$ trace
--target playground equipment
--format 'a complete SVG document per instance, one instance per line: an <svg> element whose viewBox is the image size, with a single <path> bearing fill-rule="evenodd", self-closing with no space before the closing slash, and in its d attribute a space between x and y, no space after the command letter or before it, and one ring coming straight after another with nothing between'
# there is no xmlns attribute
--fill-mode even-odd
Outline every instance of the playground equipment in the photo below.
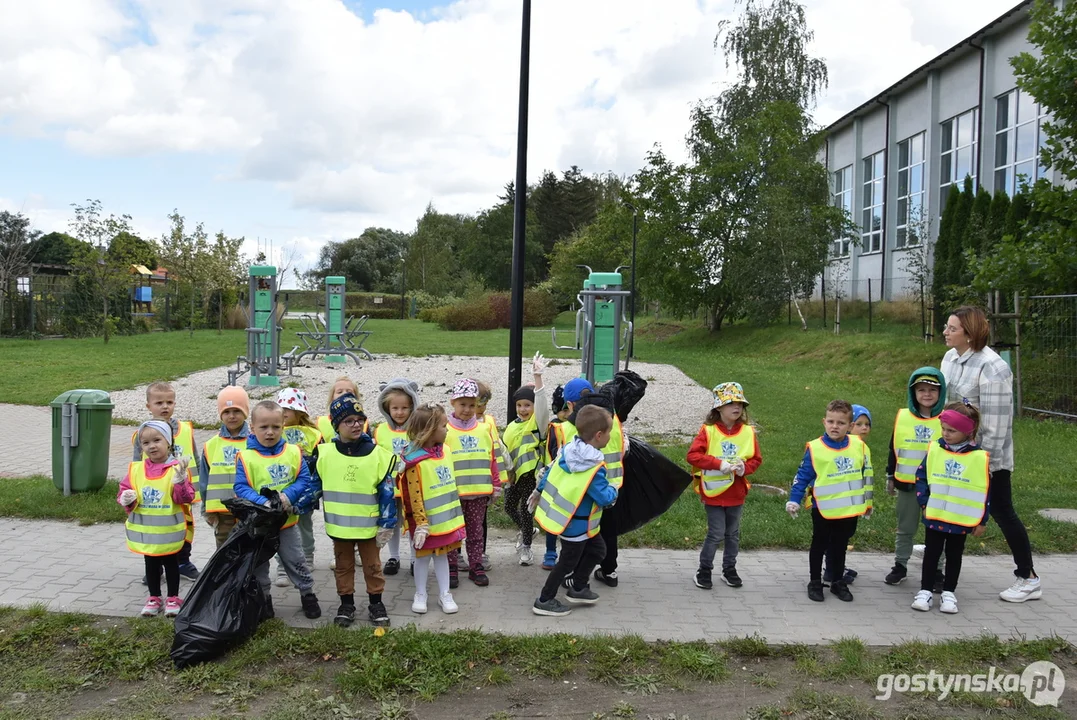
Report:
<svg viewBox="0 0 1077 720"><path fill-rule="evenodd" d="M228 385L235 385L239 377L250 372L249 386L277 386L281 383L277 375L280 362L279 344L282 327L278 323L278 306L277 267L253 265L249 269L249 286L247 314L247 354L237 358L237 368L228 371ZM295 360L294 355L296 347L285 359L289 373Z"/></svg>
<svg viewBox="0 0 1077 720"><path fill-rule="evenodd" d="M299 318L304 330L296 333L307 348L296 355L293 349L293 363L305 357L316 357L321 354L327 362L346 362L345 356L350 357L356 364L360 364L358 353L362 353L369 360L375 359L362 345L373 332L364 329L368 316L361 316L358 320L353 316L344 317L345 277L332 276L325 278L325 314L304 314Z"/></svg>
<svg viewBox="0 0 1077 720"><path fill-rule="evenodd" d="M593 272L590 267L581 265L588 273L581 292L576 296L581 308L576 313L575 344L564 346L558 344L556 328L551 328L552 341L555 348L581 350L581 373L592 384L610 381L620 369L621 354L632 338L633 324L624 317L625 300L631 296L630 292L622 289L621 266L611 273ZM624 369L628 369L628 359L626 355Z"/></svg>

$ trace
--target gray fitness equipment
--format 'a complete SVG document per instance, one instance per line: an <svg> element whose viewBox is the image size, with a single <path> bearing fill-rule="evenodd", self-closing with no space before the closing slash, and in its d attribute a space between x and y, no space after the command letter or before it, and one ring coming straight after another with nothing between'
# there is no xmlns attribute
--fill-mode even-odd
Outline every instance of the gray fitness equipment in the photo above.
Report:
<svg viewBox="0 0 1077 720"><path fill-rule="evenodd" d="M621 265L613 272L595 272L585 265L576 266L587 271L588 275L577 297L580 307L576 314L575 345L562 346L558 344L556 328L551 328L552 341L555 348L581 350L581 375L593 384L607 382L620 370L621 354L629 343L633 332L633 323L624 316L625 300L631 296L630 292L622 289ZM624 369L628 369L628 358L625 357Z"/></svg>
<svg viewBox="0 0 1077 720"><path fill-rule="evenodd" d="M279 354L279 345L282 328L278 323L278 303L277 270L275 266L254 265L249 268L249 283L248 306L245 310L247 317L247 354L237 358L236 368L228 371L228 384L233 386L242 375L250 373L248 385L259 386L280 386L280 381L277 375L281 359L283 359L290 375L298 347L283 358Z"/></svg>

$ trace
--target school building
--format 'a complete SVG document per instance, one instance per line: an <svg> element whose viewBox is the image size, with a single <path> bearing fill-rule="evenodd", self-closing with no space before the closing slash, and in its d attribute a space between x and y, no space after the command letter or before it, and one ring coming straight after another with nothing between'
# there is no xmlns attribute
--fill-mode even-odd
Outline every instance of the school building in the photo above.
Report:
<svg viewBox="0 0 1077 720"><path fill-rule="evenodd" d="M1043 114L1035 99L1018 89L1009 59L1022 52L1037 52L1027 39L1032 0L1026 0L831 124L826 130L826 143L821 158L830 173L833 204L848 211L859 230L859 246L845 237L833 241L830 263L816 290L817 297L825 284L826 295L865 300L870 289L872 300L919 297L919 283L910 278L909 254L927 252L928 261L950 184L962 184L966 176L991 192L1005 191L1012 196L1024 176L1030 181L1053 174L1038 165L1038 152L1044 140L1041 131Z"/></svg>

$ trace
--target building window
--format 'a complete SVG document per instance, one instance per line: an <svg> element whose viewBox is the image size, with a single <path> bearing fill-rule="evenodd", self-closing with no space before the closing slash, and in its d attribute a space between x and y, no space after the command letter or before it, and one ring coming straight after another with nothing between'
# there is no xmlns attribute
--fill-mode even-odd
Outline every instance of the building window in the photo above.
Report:
<svg viewBox="0 0 1077 720"><path fill-rule="evenodd" d="M854 168L850 165L832 173L833 190L832 201L834 206L844 211L847 217L851 217L852 209L853 176L852 172ZM850 239L847 235L834 239L831 252L833 257L848 257L850 250Z"/></svg>
<svg viewBox="0 0 1077 720"><path fill-rule="evenodd" d="M996 98L995 171L994 192L1003 191L1012 197L1023 182L1031 184L1047 173L1039 161L1039 152L1045 141L1041 126L1043 110L1030 95L1018 89Z"/></svg>
<svg viewBox="0 0 1077 720"><path fill-rule="evenodd" d="M882 248L884 189L884 163L885 151L881 151L870 156L863 158L863 192L861 234L863 253L879 252Z"/></svg>
<svg viewBox="0 0 1077 720"><path fill-rule="evenodd" d="M977 182L977 143L978 109L975 108L941 123L940 182L940 198L939 209L940 215L944 209L951 184L962 185L966 176L972 177L974 188Z"/></svg>
<svg viewBox="0 0 1077 720"><path fill-rule="evenodd" d="M925 133L920 133L898 143L898 175L896 231L895 247L900 249L921 244L924 196L924 159Z"/></svg>

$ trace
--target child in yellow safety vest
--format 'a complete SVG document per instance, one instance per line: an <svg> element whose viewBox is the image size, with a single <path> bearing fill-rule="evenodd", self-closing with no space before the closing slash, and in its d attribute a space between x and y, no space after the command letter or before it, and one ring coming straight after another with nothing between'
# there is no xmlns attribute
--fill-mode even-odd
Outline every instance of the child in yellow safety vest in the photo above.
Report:
<svg viewBox="0 0 1077 720"><path fill-rule="evenodd" d="M428 612L427 589L430 568L433 563L439 593L439 604L445 614L457 613L458 607L450 591L450 554L458 551L465 534L465 521L455 481L453 466L446 444L448 419L440 405L424 404L417 407L410 419L408 428L409 444L403 459L405 467L401 483L404 514L414 550L416 589L411 610L419 615Z"/></svg>
<svg viewBox="0 0 1077 720"><path fill-rule="evenodd" d="M318 446L313 453L312 476L322 484L326 532L332 541L336 560L335 571L336 589L341 602L334 623L346 628L354 622L356 608L354 597L356 554L359 555L368 598L368 617L375 626L389 626L390 620L382 599L385 583L380 557L380 549L389 539L397 522L396 503L393 496L398 458L390 451L378 445L362 429L367 426L367 418L357 397L347 394L335 399L329 410L335 436L332 441Z"/></svg>
<svg viewBox="0 0 1077 720"><path fill-rule="evenodd" d="M402 458L409 443L407 430L411 415L419 404L419 386L417 382L404 378L396 378L386 383L382 383L379 390L378 407L386 421L375 426L373 436L375 443L389 451L396 456ZM384 575L396 575L400 568L400 552L401 524L397 524L388 543L388 558L383 569ZM401 488L398 482L395 486L395 497L399 500L402 496ZM414 573L414 562L410 568Z"/></svg>
<svg viewBox="0 0 1077 720"><path fill-rule="evenodd" d="M896 529L894 566L884 578L885 584L896 585L905 580L921 515L915 492L916 472L932 444L939 439L941 431L939 418L947 396L945 377L937 368L927 366L916 369L910 376L907 388L907 407L899 410L895 419L886 468L887 491L890 496L895 497ZM942 592L943 576L940 567L935 580L936 592Z"/></svg>
<svg viewBox="0 0 1077 720"><path fill-rule="evenodd" d="M549 534L561 538L561 553L532 608L533 614L556 617L566 615L572 611L557 599L559 588L572 573L566 595L570 604L595 604L600 597L591 590L588 582L591 572L605 556L605 543L599 529L603 510L616 502L618 490L608 482L603 448L608 444L613 423L611 414L599 406L589 405L580 409L575 422L576 434L564 447L543 475L528 501L528 509L535 513L536 522Z"/></svg>
<svg viewBox="0 0 1077 720"><path fill-rule="evenodd" d="M300 594L301 604L306 617L313 620L321 616L321 609L313 589L314 582L304 556L297 526L299 515L292 510L298 501L316 494L320 487L317 480L311 476L306 463L298 446L286 442L283 437L284 425L282 408L274 402L266 400L259 403L253 408L250 419L251 432L245 448L238 454L234 490L237 497L266 506L270 501L259 493L267 488L277 492L284 510L289 513L280 531L278 554L289 578ZM255 576L267 599L267 604L263 609L263 619L274 616L268 560L255 568Z"/></svg>
<svg viewBox="0 0 1077 720"><path fill-rule="evenodd" d="M327 406L327 414L317 417L316 425L323 438L322 442L328 442L332 440L335 434L328 410L334 400L346 394L352 394L362 402L363 397L356 383L347 376L339 376L329 388ZM369 420L362 431L369 434Z"/></svg>
<svg viewBox="0 0 1077 720"><path fill-rule="evenodd" d="M940 414L941 437L931 444L925 458L916 471L916 497L923 514L926 538L920 589L913 601L912 608L921 611L930 611L933 598L932 592L940 557L945 554L945 578L940 600L940 611L949 614L958 613L956 590L967 536L982 537L990 515L990 489L989 454L975 443L975 439L979 425L979 411L968 403L950 403Z"/></svg>
<svg viewBox="0 0 1077 720"><path fill-rule="evenodd" d="M227 386L219 392L217 399L218 414L222 424L219 434L205 442L199 463L199 491L203 500L202 514L208 525L214 529L217 549L221 547L236 524L236 519L223 504L224 500L234 497L234 483L237 454L245 448L248 435L249 398L244 389L234 386Z"/></svg>
<svg viewBox="0 0 1077 720"><path fill-rule="evenodd" d="M762 462L755 430L747 418L747 401L740 383L726 382L712 388L713 405L687 454L687 462L694 467L693 486L707 512L708 531L700 554L699 567L694 578L695 586L711 590L713 563L718 547L724 543L722 567L723 581L732 588L742 587L742 581L735 568L739 549L740 525L746 495L750 487L747 477L756 471Z"/></svg>
<svg viewBox="0 0 1077 720"><path fill-rule="evenodd" d="M323 435L309 415L306 392L293 388L284 388L278 392L276 401L283 411L285 441L300 448L305 462L311 468L314 449L324 441ZM300 514L298 525L303 552L308 567L313 571L315 543L313 527L313 511L319 507L317 501L308 512ZM278 555L276 578L274 584L280 587L286 587L291 584Z"/></svg>
<svg viewBox="0 0 1077 720"><path fill-rule="evenodd" d="M493 435L494 440L498 471L503 483L507 479L511 465L508 454L501 440L497 425L496 418L486 412L488 404L492 397L492 390L488 384L480 380L475 380L479 390L476 407L476 414L489 428ZM488 533L487 514L484 512L482 530L483 537L482 558L482 569L488 572L491 568L491 560L487 550L486 544Z"/></svg>
<svg viewBox="0 0 1077 720"><path fill-rule="evenodd" d="M853 403L853 422L849 430L849 435L859 437L866 447L869 464L871 460L870 447L867 446L872 428L872 416L867 407ZM858 575L857 571L846 565L843 580L848 585L853 584ZM825 554L824 560L823 581L825 585L833 581ZM810 496L805 499L810 501Z"/></svg>
<svg viewBox="0 0 1077 720"><path fill-rule="evenodd" d="M193 473L197 465L198 451L191 422L179 421L174 418L176 394L171 384L166 382L153 382L146 388L146 406L154 419L161 420L169 424L172 430L175 457L187 460L188 473ZM196 489L193 501L183 506L183 511L187 519L187 528L184 545L178 556L180 576L193 580L199 578L199 571L190 559L195 529L191 504L200 502L201 498ZM145 459L144 451L139 447L137 430L132 436L133 453L132 458L136 462ZM143 585L148 584L145 576L142 580Z"/></svg>
<svg viewBox="0 0 1077 720"><path fill-rule="evenodd" d="M179 593L179 555L185 540L187 523L183 507L194 499L195 490L190 480L186 458L175 458L172 427L163 420L151 420L141 424L135 433L136 441L145 458L131 463L119 487L117 501L127 512L125 528L128 548L133 552L143 555L149 592L149 597L141 611L142 616L150 617L159 615L163 609L166 616L175 617L183 606ZM166 579L167 597L162 607L160 580L163 571Z"/></svg>
<svg viewBox="0 0 1077 720"><path fill-rule="evenodd" d="M520 387L514 395L517 418L506 426L503 439L503 445L508 455L509 467L508 477L503 480L505 510L518 529L515 545L519 565L528 566L533 563L532 540L536 530L531 513L526 508L527 500L536 487L536 474L544 465L544 437L549 425L550 412L545 400L545 391L542 379L547 362L537 351L532 364L534 384Z"/></svg>
<svg viewBox="0 0 1077 720"><path fill-rule="evenodd" d="M838 578L831 583L830 591L842 601L851 602L853 597L844 578L845 560L848 542L855 533L859 516L870 518L873 505L872 467L867 446L856 436L848 435L853 419L852 405L843 400L834 400L828 404L823 422L825 433L820 437L807 443L805 454L796 474L786 508L791 517L796 517L806 494L810 488L813 499L812 513L813 531L809 557L809 571L808 596L812 601L823 602L822 564L825 554L833 577Z"/></svg>

